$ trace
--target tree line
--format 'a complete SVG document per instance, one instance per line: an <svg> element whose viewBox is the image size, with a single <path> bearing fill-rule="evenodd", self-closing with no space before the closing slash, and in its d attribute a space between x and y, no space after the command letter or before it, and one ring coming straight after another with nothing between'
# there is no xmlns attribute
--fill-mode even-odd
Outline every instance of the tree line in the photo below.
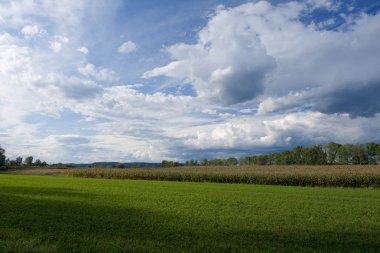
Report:
<svg viewBox="0 0 380 253"><path fill-rule="evenodd" d="M13 160L10 159L6 157L5 153L5 149L1 148L1 145L0 147L0 167L8 166L12 167L29 166L43 167L49 165L44 161L42 161L39 159L34 160L34 157L32 156L28 156L24 158L22 157L18 157Z"/></svg>
<svg viewBox="0 0 380 253"><path fill-rule="evenodd" d="M327 165L340 164L344 165L369 164L377 164L380 159L380 143L369 142L365 144L342 144L331 142L325 145L303 146L297 146L293 149L280 152L260 155L247 156L239 159L232 157L225 159L217 158L213 159L189 160L183 163L172 161L162 160L161 167L197 166L226 166L249 165ZM0 147L0 167L9 166L13 167L22 166L33 166L40 167L49 166L46 162L39 159L34 160L31 155L25 158L18 157L13 160L6 158L4 149ZM57 165L64 166L61 163ZM120 167L126 167L121 164Z"/></svg>
<svg viewBox="0 0 380 253"><path fill-rule="evenodd" d="M371 142L364 144L342 144L331 142L325 145L303 146L297 146L293 149L280 152L260 155L247 156L239 159L233 157L225 159L214 159L190 160L183 163L163 160L161 164L162 167L195 166L225 166L248 165L335 165L333 164L350 165L377 164L380 159L380 143Z"/></svg>

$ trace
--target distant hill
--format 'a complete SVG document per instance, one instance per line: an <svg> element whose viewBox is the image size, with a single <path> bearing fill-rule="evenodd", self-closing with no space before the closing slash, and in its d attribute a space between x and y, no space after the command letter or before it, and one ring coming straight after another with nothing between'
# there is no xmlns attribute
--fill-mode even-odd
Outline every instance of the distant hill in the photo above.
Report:
<svg viewBox="0 0 380 253"><path fill-rule="evenodd" d="M161 163L157 163L139 162L124 163L114 162L97 162L93 163L68 163L64 164L64 165L72 167L87 168L92 167L97 168L95 167L110 168L114 168L118 165L120 164L124 164L125 168L157 168L161 167Z"/></svg>

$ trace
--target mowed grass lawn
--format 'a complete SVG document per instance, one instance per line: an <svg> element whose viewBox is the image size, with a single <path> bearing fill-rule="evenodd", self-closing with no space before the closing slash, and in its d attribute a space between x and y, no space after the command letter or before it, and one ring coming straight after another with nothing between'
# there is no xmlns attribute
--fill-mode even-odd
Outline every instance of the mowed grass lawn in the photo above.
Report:
<svg viewBox="0 0 380 253"><path fill-rule="evenodd" d="M232 184L93 179L40 176L10 175L0 175L0 252L380 252L380 189L319 188Z"/></svg>

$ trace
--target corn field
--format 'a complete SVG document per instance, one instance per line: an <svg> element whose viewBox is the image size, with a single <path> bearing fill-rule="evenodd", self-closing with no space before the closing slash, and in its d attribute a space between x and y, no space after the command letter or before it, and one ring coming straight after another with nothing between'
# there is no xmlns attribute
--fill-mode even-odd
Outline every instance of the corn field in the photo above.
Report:
<svg viewBox="0 0 380 253"><path fill-rule="evenodd" d="M367 165L357 166L348 165L344 166L335 165L331 166L255 166L227 167L223 166L219 167L211 167L203 166L156 169L73 169L67 170L66 175L76 177L116 179L152 180L167 181L209 182L224 183L262 184L273 185L300 186L348 187L380 187L380 166L371 166Z"/></svg>

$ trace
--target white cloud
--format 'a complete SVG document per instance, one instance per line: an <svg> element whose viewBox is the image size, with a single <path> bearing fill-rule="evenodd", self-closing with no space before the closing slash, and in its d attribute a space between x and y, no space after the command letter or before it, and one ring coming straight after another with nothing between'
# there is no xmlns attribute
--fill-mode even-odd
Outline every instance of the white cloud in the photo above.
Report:
<svg viewBox="0 0 380 253"><path fill-rule="evenodd" d="M119 80L119 78L117 74L112 70L105 68L97 68L92 64L87 64L86 66L78 68L78 72L86 76L91 76L95 78L99 81L115 81Z"/></svg>
<svg viewBox="0 0 380 253"><path fill-rule="evenodd" d="M261 103L259 103L257 112L260 116L261 115L273 112L284 111L290 109L296 108L305 105L311 105L307 103L312 103L312 97L314 92L312 91L303 91L301 92L290 92L288 95L275 98L269 97L265 98Z"/></svg>
<svg viewBox="0 0 380 253"><path fill-rule="evenodd" d="M89 51L87 47L82 46L82 47L77 48L78 51L86 55L90 52Z"/></svg>
<svg viewBox="0 0 380 253"><path fill-rule="evenodd" d="M338 9L336 2L324 1L294 2L272 5L268 2L248 3L231 9L218 8L215 14L198 34L199 39L196 44L187 44L179 43L165 49L173 60L167 65L144 73L143 77L150 78L161 75L182 79L185 84L191 83L200 97L210 98L222 105L233 105L245 102L260 103L260 113L267 111L274 111L274 100L278 107L285 106L289 108L303 106L299 96L287 94L308 94L313 100L314 109L323 109L320 105L331 94L340 94L344 91L350 92L354 90L360 93L360 89L368 89L362 94L367 94L371 90L379 90L380 76L378 69L380 58L372 52L380 52L380 44L376 41L380 34L380 14L352 16L349 22L336 31L323 30L324 25L318 26L313 23L307 25L301 22L302 15L316 8ZM353 108L341 109L336 108L336 112L365 116L371 116L380 111L380 101L367 106L375 109L367 114ZM333 106L334 102L330 101L331 106L323 112L334 112ZM378 93L374 93L369 101L361 100L365 105ZM304 98L303 103L310 104Z"/></svg>
<svg viewBox="0 0 380 253"><path fill-rule="evenodd" d="M32 17L47 17L49 21L60 27L69 26L74 26L80 23L81 18L81 14L89 1L86 0L82 1L61 0L43 1L28 1L2 1L0 8L0 15L3 19L7 20L7 25L18 26L23 26L29 24Z"/></svg>
<svg viewBox="0 0 380 253"><path fill-rule="evenodd" d="M21 29L21 33L23 34L26 39L29 39L36 36L40 36L48 33L47 32L45 29L44 29L36 25L26 25Z"/></svg>
<svg viewBox="0 0 380 253"><path fill-rule="evenodd" d="M266 53L265 47L262 45L253 28L248 26L246 21L250 14L242 11L231 11L220 8L215 16L209 21L208 25L199 32L199 39L196 45L176 44L166 49L174 60L170 64L164 67L154 69L145 73L143 77L151 77L162 75L179 78L184 80L184 82L193 84L200 97L206 97L224 105L233 104L246 101L256 97L262 92L267 75L275 66L275 62L273 58ZM257 12L262 6L258 5Z"/></svg>
<svg viewBox="0 0 380 253"><path fill-rule="evenodd" d="M198 96L176 95L159 92L143 93L151 89L149 81L144 85L101 85L99 81L113 82L120 79L113 69L99 67L102 63L96 59L98 66L88 63L83 55L89 53L81 33L83 29L81 20L88 1L61 1L31 1L0 4L0 16L7 21L0 24L9 30L22 32L13 36L8 33L0 34L0 134L0 140L10 156L31 155L54 162L91 161L159 161L163 159L188 159L229 155L269 151L272 147L289 148L295 145L309 145L331 141L356 143L374 140L380 129L379 100L380 94L379 57L380 45L376 42L380 34L380 15L345 16L347 23L333 31L323 30L334 21L305 24L300 21L300 16L317 8L335 11L335 2L329 1L297 2L275 5L266 2L250 3L229 9L219 7L208 23L198 34L198 41L194 44L178 43L166 49L172 59L166 66L155 68L143 74L144 79L163 75L192 84ZM137 49L137 45L130 41L119 47L119 53L129 53ZM43 40L24 40L43 34ZM49 34L42 32L41 27L49 27ZM46 25L41 25L40 20L47 20ZM108 62L103 66L114 66Z"/></svg>
<svg viewBox="0 0 380 253"><path fill-rule="evenodd" d="M137 50L138 48L136 43L135 45L135 43L131 41L126 41L128 42L125 42L119 47L117 51L120 53L124 54L128 54L132 52Z"/></svg>
<svg viewBox="0 0 380 253"><path fill-rule="evenodd" d="M196 149L224 148L237 149L257 149L261 150L273 147L291 147L295 145L301 145L324 144L332 140L342 143L353 143L369 141L373 140L373 134L380 130L378 123L380 120L380 115L374 119L364 118L351 119L348 115L328 115L316 112L298 112L285 115L259 116L245 116L237 118L232 118L224 122L202 127L196 127L185 130L188 134L186 144L191 145Z"/></svg>
<svg viewBox="0 0 380 253"><path fill-rule="evenodd" d="M0 44L3 45L9 45L16 44L18 40L18 39L12 36L8 33L2 33L4 34L0 34Z"/></svg>
<svg viewBox="0 0 380 253"><path fill-rule="evenodd" d="M52 49L55 53L59 53L61 50L63 45L69 43L69 39L67 37L63 36L55 36L53 41L50 41L50 49Z"/></svg>
<svg viewBox="0 0 380 253"><path fill-rule="evenodd" d="M311 9L316 9L323 8L329 11L336 11L340 8L341 4L342 3L332 0L307 0L309 1L305 1L313 8Z"/></svg>
<svg viewBox="0 0 380 253"><path fill-rule="evenodd" d="M178 96L168 95L161 93L145 94L137 91L129 86L113 86L108 88L104 88L102 94L90 103L76 105L75 110L80 112L85 115L97 118L105 118L118 121L128 119L152 120L156 122L166 121L165 125L170 124L174 122L183 120L187 117L192 118L191 116L187 116L186 110L189 113L193 111L196 106L193 100L195 98L188 96ZM157 108L160 108L160 113L157 112ZM158 125L151 125L155 128ZM182 123L187 124L187 120ZM149 125L152 123L146 123Z"/></svg>

